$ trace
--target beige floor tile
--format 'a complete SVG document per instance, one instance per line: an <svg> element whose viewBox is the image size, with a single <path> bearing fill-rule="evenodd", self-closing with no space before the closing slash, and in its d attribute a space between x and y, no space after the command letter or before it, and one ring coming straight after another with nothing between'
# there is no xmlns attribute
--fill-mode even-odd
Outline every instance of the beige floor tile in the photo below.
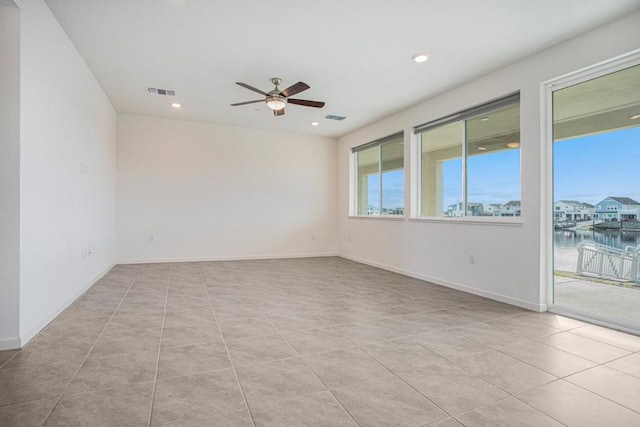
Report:
<svg viewBox="0 0 640 427"><path fill-rule="evenodd" d="M387 369L360 349L355 348L353 349L345 349L305 356L305 360L326 386L330 389L392 375Z"/></svg>
<svg viewBox="0 0 640 427"><path fill-rule="evenodd" d="M46 400L41 400L4 406L0 406L0 426L4 426L9 427L13 426L20 427L41 427L56 403L57 399L48 399Z"/></svg>
<svg viewBox="0 0 640 427"><path fill-rule="evenodd" d="M235 367L253 364L294 357L298 355L284 339L279 335L269 335L238 340L232 340L227 342L228 349Z"/></svg>
<svg viewBox="0 0 640 427"><path fill-rule="evenodd" d="M38 365L16 368L8 368L0 370L0 405L45 399L59 396L72 378L78 368L75 364L70 364L63 362L58 363Z"/></svg>
<svg viewBox="0 0 640 427"><path fill-rule="evenodd" d="M451 331L443 331L441 332L431 333L413 336L409 339L446 358L451 358L475 354L491 350L491 348L470 338L455 333Z"/></svg>
<svg viewBox="0 0 640 427"><path fill-rule="evenodd" d="M367 345L362 347L365 352L392 371L397 372L404 370L412 369L428 363L434 359L441 359L442 357L415 342L410 338L402 338L402 339Z"/></svg>
<svg viewBox="0 0 640 427"><path fill-rule="evenodd" d="M255 408L276 403L281 400L290 399L321 391L326 390L323 384L301 358L294 358L236 368L238 377L250 407Z"/></svg>
<svg viewBox="0 0 640 427"><path fill-rule="evenodd" d="M172 347L161 347L158 369L158 378L168 378L231 368L231 364L224 344L223 342L191 345Z"/></svg>
<svg viewBox="0 0 640 427"><path fill-rule="evenodd" d="M478 408L474 410L455 416L465 427L511 427L515 426L526 427L562 427L562 424L548 416L515 398L510 397L492 404Z"/></svg>
<svg viewBox="0 0 640 427"><path fill-rule="evenodd" d="M13 352L0 352L0 424L40 425L51 409L51 425L148 425L156 364L158 377L152 424L188 427L253 424L247 405L253 410L256 425L352 426L356 422L326 386L331 387L362 425L428 425L440 427L459 427L463 424L438 411L437 405L470 425L496 425L528 422L543 426L556 411L568 425L638 425L638 414L604 396L637 410L640 356L640 338L548 313L525 312L516 307L334 257L321 258L134 265L116 266L9 362L1 365ZM577 383L554 381L521 394L541 407L538 412L512 398L492 382L513 392L553 379L553 375L564 376ZM238 370L230 369L232 358Z"/></svg>
<svg viewBox="0 0 640 427"><path fill-rule="evenodd" d="M18 350L3 350L5 351L0 351L0 367L10 359L17 353L18 353Z"/></svg>
<svg viewBox="0 0 640 427"><path fill-rule="evenodd" d="M263 316L258 317L242 318L235 318L232 320L221 318L218 321L222 333L226 340L249 338L259 336L272 335L276 335L278 332L268 320Z"/></svg>
<svg viewBox="0 0 640 427"><path fill-rule="evenodd" d="M383 379L364 382L341 388L335 389L333 393L360 425L369 426L422 426L447 417L446 413L441 410L417 391L396 377L388 377Z"/></svg>
<svg viewBox="0 0 640 427"><path fill-rule="evenodd" d="M561 333L536 339L543 343L592 361L598 363L605 363L629 354L629 352L618 347L613 346L569 332Z"/></svg>
<svg viewBox="0 0 640 427"><path fill-rule="evenodd" d="M517 396L519 399L568 426L585 427L627 427L640 425L640 415L624 407L570 383L564 380L560 380L531 390Z"/></svg>
<svg viewBox="0 0 640 427"><path fill-rule="evenodd" d="M95 427L124 425L129 426L146 426L149 419L153 387L153 382L96 391L65 395L60 401L46 423L46 427L81 427L90 426Z"/></svg>
<svg viewBox="0 0 640 427"><path fill-rule="evenodd" d="M489 347L497 349L529 340L526 337L508 332L502 329L497 328L486 323L476 323L459 328L451 329L452 332L465 336L465 337L481 343Z"/></svg>
<svg viewBox="0 0 640 427"><path fill-rule="evenodd" d="M454 414L470 410L493 402L508 396L508 394L484 380L447 361L431 363L422 367L398 373L400 377L415 388L441 408L450 414Z"/></svg>
<svg viewBox="0 0 640 427"><path fill-rule="evenodd" d="M330 328L325 327L317 329L301 330L283 334L284 337L297 352L302 355L324 352L345 348L354 347L353 343L337 332Z"/></svg>
<svg viewBox="0 0 640 427"><path fill-rule="evenodd" d="M488 324L516 335L531 338L535 338L554 334L563 331L543 323L531 322L528 318L524 318L519 316L513 316L487 322Z"/></svg>
<svg viewBox="0 0 640 427"><path fill-rule="evenodd" d="M159 379L156 386L151 425L158 426L175 424L180 425L201 420L215 420L220 426L232 426L251 425L251 420L233 371L229 369L218 371L165 379Z"/></svg>
<svg viewBox="0 0 640 427"><path fill-rule="evenodd" d="M267 315L269 320L276 328L280 333L284 334L295 331L322 328L326 327L326 324L316 317L311 314L303 314L286 316L285 315Z"/></svg>
<svg viewBox="0 0 640 427"><path fill-rule="evenodd" d="M524 314L515 316L530 321L528 322L546 325L562 331L566 331L588 325L587 323L577 320L547 312L541 313L531 312L527 312Z"/></svg>
<svg viewBox="0 0 640 427"><path fill-rule="evenodd" d="M555 376L499 352L495 351L491 351L474 355L453 359L452 361L473 374L483 378L489 382L511 393L516 393L524 391L555 380Z"/></svg>
<svg viewBox="0 0 640 427"><path fill-rule="evenodd" d="M162 346L167 347L222 342L223 339L217 326L215 323L209 323L193 326L187 326L183 325L179 326L165 327L162 332Z"/></svg>
<svg viewBox="0 0 640 427"><path fill-rule="evenodd" d="M562 424L548 416L517 399L512 396L495 403L472 410L455 416L465 427L510 427L514 426L527 427L562 427Z"/></svg>
<svg viewBox="0 0 640 427"><path fill-rule="evenodd" d="M342 427L355 427L357 425L350 416L328 391L324 391L303 396L299 398L281 401L269 406L261 407L253 409L252 413L257 427L295 427L302 426L319 427L323 426Z"/></svg>
<svg viewBox="0 0 640 427"><path fill-rule="evenodd" d="M462 424L461 424L454 419L452 418L447 418L447 419L430 424L428 424L428 427L463 427Z"/></svg>
<svg viewBox="0 0 640 427"><path fill-rule="evenodd" d="M596 363L582 358L550 346L532 340L523 343L501 348L500 352L504 353L512 357L543 370L555 376L562 377L596 366Z"/></svg>
<svg viewBox="0 0 640 427"><path fill-rule="evenodd" d="M113 354L139 352L159 347L161 334L160 329L131 328L113 325L108 325L103 334L98 340L93 348L92 353L108 355Z"/></svg>
<svg viewBox="0 0 640 427"><path fill-rule="evenodd" d="M637 412L640 412L640 378L638 378L604 366L600 366L581 372L566 378L567 381L580 386L599 395L607 398Z"/></svg>
<svg viewBox="0 0 640 427"><path fill-rule="evenodd" d="M621 348L634 352L640 351L640 337L622 332L595 325L589 325L584 327L573 329L572 332L573 333L589 338Z"/></svg>
<svg viewBox="0 0 640 427"><path fill-rule="evenodd" d="M117 387L137 383L149 382L155 379L158 351L156 350L132 353L123 353L112 355L90 354L65 392L68 394Z"/></svg>
<svg viewBox="0 0 640 427"><path fill-rule="evenodd" d="M635 353L628 356L615 360L604 365L604 366L618 370L627 374L635 376L640 378L640 353Z"/></svg>

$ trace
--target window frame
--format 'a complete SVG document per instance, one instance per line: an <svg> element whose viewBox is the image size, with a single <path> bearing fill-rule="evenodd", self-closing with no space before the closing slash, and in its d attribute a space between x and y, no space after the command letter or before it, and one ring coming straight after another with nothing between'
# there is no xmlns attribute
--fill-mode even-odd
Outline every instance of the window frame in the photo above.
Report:
<svg viewBox="0 0 640 427"><path fill-rule="evenodd" d="M416 159L412 164L417 172L413 176L411 187L415 189L412 199L415 205L411 209L411 221L432 222L469 223L504 225L520 225L524 224L522 205L522 144L519 148L520 152L519 160L520 176L520 216L468 216L467 211L467 176L468 144L466 132L466 121L479 117L516 104L521 111L521 98L519 90L500 97L414 127L413 134L411 156ZM463 206L461 217L443 217L422 215L422 134L429 130L438 128L456 122L462 122L463 135L462 148L462 183L461 202ZM522 117L520 113L519 133L522 139Z"/></svg>
<svg viewBox="0 0 640 427"><path fill-rule="evenodd" d="M350 151L350 163L351 167L350 180L350 193L349 214L349 218L368 218L394 220L403 220L407 217L406 194L407 189L406 170L407 167L406 162L407 160L405 144L405 132L402 130L389 135L351 148ZM402 169L403 173L403 214L382 214L383 189L382 180L382 146L398 142L401 141L403 146L402 155L403 165ZM379 214L375 215L359 214L359 194L358 190L359 186L359 178L358 174L359 170L358 153L373 148L378 148L378 196Z"/></svg>

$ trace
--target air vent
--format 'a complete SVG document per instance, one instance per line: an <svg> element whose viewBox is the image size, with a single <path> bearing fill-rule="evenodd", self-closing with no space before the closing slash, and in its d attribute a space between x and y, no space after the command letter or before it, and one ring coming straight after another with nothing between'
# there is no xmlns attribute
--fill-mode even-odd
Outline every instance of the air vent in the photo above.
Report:
<svg viewBox="0 0 640 427"><path fill-rule="evenodd" d="M148 92L152 94L154 94L166 96L175 96L175 91L173 90L162 89L158 88L148 87Z"/></svg>
<svg viewBox="0 0 640 427"><path fill-rule="evenodd" d="M334 120L341 121L345 119L346 117L344 116L332 115L328 115L324 117L329 120Z"/></svg>

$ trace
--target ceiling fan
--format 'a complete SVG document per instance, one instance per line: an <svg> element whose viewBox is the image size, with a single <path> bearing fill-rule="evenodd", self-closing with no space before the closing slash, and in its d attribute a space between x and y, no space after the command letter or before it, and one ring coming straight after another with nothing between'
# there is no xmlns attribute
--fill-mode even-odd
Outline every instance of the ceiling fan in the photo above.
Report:
<svg viewBox="0 0 640 427"><path fill-rule="evenodd" d="M287 103L309 107L322 108L325 104L324 102L312 101L292 98L288 98L310 88L305 82L299 82L281 91L278 87L282 81L280 78L272 78L271 81L275 87L272 91L266 92L241 82L236 82L236 84L265 96L264 99L250 101L231 104L231 106L237 106L261 102L265 102L269 108L273 110L274 116L281 116L285 114L284 109Z"/></svg>

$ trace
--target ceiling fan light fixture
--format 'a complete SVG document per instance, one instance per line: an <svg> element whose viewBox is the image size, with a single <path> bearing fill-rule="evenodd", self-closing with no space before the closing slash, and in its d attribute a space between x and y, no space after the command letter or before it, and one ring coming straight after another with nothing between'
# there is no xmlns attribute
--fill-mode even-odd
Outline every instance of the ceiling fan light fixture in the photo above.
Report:
<svg viewBox="0 0 640 427"><path fill-rule="evenodd" d="M286 98L282 96L278 95L271 95L266 98L266 103L269 108L275 111L278 111L284 109L286 105Z"/></svg>
<svg viewBox="0 0 640 427"><path fill-rule="evenodd" d="M505 145L509 148L518 148L520 147L520 143L518 142L510 142Z"/></svg>

